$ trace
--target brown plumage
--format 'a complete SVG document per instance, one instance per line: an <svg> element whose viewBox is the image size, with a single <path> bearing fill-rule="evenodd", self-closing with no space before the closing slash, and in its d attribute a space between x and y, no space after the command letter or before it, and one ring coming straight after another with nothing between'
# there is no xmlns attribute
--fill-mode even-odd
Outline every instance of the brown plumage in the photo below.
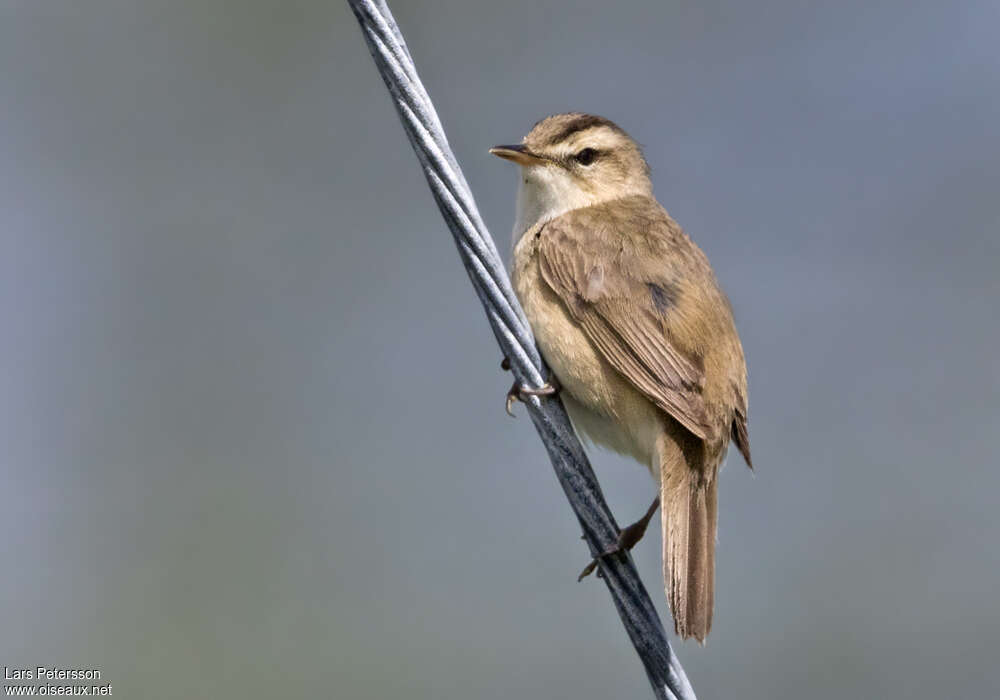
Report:
<svg viewBox="0 0 1000 700"><path fill-rule="evenodd" d="M635 142L610 121L582 113L549 117L538 123L520 145L495 148L494 153L523 165L515 233L513 281L545 358L563 388L563 397L578 432L594 441L631 456L648 466L659 484L665 585L678 635L703 640L711 628L713 611L718 472L731 438L750 465L745 362L729 302L720 289L706 257L654 199L645 161Z"/></svg>

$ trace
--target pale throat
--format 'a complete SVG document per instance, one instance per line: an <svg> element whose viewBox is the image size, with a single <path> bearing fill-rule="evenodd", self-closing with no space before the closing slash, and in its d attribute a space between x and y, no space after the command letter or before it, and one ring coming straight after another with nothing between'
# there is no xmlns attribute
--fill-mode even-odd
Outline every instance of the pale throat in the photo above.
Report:
<svg viewBox="0 0 1000 700"><path fill-rule="evenodd" d="M512 234L513 239L512 243L516 246L522 235L537 224L550 220L575 209L591 206L607 199L581 187L579 181L568 173L548 166L530 168L521 168L517 200L516 216Z"/></svg>

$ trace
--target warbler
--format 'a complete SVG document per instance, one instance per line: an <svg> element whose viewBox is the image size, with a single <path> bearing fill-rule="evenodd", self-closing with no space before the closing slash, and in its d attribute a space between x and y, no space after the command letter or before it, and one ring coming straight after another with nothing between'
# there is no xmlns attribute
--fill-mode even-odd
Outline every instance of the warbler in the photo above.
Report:
<svg viewBox="0 0 1000 700"><path fill-rule="evenodd" d="M658 486L658 496L642 519L622 531L617 547L602 556L634 547L660 504L664 584L678 636L704 642L713 620L719 470L732 440L752 469L748 430L747 372L731 306L704 254L654 198L649 168L639 146L622 128L604 118L579 112L550 116L537 123L519 144L496 146L489 151L520 166L514 239L512 280L542 354L556 379L532 394L559 392L575 428L582 436L647 465ZM593 561L581 576L593 571Z"/></svg>

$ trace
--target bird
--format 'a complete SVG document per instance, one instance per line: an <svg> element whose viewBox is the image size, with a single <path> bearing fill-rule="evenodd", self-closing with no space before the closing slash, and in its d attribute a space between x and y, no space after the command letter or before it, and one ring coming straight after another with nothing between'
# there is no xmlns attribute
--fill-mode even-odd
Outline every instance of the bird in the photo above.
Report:
<svg viewBox="0 0 1000 700"><path fill-rule="evenodd" d="M520 166L513 240L512 283L551 375L547 383L536 390L514 384L507 402L528 395L560 394L576 432L589 441L630 457L647 466L657 486L657 496L643 518L621 531L616 545L598 558L628 551L641 539L658 506L661 514L663 581L678 637L704 643L713 622L719 470L732 441L751 469L746 364L731 305L703 252L654 198L649 166L638 144L615 122L591 114L572 112L549 116L537 122L519 144L493 146L489 152ZM581 579L595 569L596 557L580 575Z"/></svg>

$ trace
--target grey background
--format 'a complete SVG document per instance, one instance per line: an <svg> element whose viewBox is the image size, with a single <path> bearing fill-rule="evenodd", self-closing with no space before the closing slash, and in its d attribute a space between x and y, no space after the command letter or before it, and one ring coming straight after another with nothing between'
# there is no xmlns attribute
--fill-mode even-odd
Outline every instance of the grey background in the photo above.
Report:
<svg viewBox="0 0 1000 700"><path fill-rule="evenodd" d="M587 550L528 420L504 417L497 349L350 13L342 2L5 0L0 5L0 479L0 665L98 666L118 697L551 698L647 697L646 682L601 584L574 581ZM1000 225L1000 5L995 2L456 2L395 2L396 14L492 232L507 252L516 180L511 166L486 155L490 145L519 139L541 115L578 108L615 119L645 146L659 198L709 255L734 304L749 363L755 478L733 457L723 474L716 623L706 648L683 644L678 650L701 698L997 698L1000 574L998 492ZM653 486L641 467L600 451L593 458L618 519L630 521L646 508ZM637 548L637 562L666 619L658 581L659 541L654 535Z"/></svg>

